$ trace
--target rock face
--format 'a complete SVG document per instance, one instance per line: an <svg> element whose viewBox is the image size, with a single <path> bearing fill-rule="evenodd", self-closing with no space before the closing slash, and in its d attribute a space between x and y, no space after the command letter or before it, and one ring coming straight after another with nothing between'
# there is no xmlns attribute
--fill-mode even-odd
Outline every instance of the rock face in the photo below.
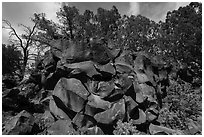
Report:
<svg viewBox="0 0 204 137"><path fill-rule="evenodd" d="M22 110L19 114L12 118L6 123L2 133L4 135L19 135L32 134L32 131L35 123L34 122L34 118L31 114L26 111Z"/></svg>
<svg viewBox="0 0 204 137"><path fill-rule="evenodd" d="M37 66L37 70L42 72L36 80L32 76L33 81L39 81L35 84L41 84L42 88L51 92L50 96L46 95L44 100L48 100L49 102L48 110L55 120L49 127L42 132L46 134L97 134L95 135L107 133L105 127L110 127L108 133L112 134L112 130L118 120L129 122L128 121L132 120L135 126L147 125L157 120L159 110L162 104L162 97L164 97L165 87L168 86L168 72L164 66L156 64L146 55L142 53L135 53L128 51L123 51L116 49L115 51L111 50L103 45L95 43L88 49L78 48L76 42L65 40L54 40L51 44L51 50L47 52L42 64ZM4 134L25 134L30 133L33 123L32 116L26 113L26 117L29 117L28 121L23 121L30 125L25 129L18 126L17 128L15 123L11 129L6 124ZM20 92L18 90L14 90L11 94L9 91L5 97L14 96ZM24 111L13 118L16 123L25 111ZM39 77L44 78L41 82Z"/></svg>

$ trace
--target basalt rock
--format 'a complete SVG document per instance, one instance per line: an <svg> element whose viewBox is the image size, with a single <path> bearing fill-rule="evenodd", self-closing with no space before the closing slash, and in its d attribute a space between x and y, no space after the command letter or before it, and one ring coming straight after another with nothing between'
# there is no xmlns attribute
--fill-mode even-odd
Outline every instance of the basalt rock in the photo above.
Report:
<svg viewBox="0 0 204 137"><path fill-rule="evenodd" d="M40 102L48 107L45 107L46 111L52 119L51 123L42 128L43 132L39 134L95 134L113 134L113 130L119 120L126 122L132 121L138 130L142 129L142 132L150 130L155 127L148 125L157 122L159 111L162 105L162 100L166 95L166 90L169 85L169 75L171 67L161 63L156 62L153 58L144 53L136 53L128 50L110 49L103 43L92 42L89 47L85 44L63 39L58 40L54 40L50 43L51 47L50 51L46 52L45 56L36 67L35 73L31 74L30 79L23 87L23 91L29 91L29 93L20 91L13 89L4 93L3 96L3 109L5 109L5 100L10 106L13 102L9 99L20 95L30 99L39 91L44 91L45 93L49 90L50 94L44 94ZM165 132L165 129L155 128L160 132ZM29 128L28 132L21 132L26 134L31 133ZM19 134L19 132L15 132L15 134ZM151 134L156 134L151 131Z"/></svg>
<svg viewBox="0 0 204 137"><path fill-rule="evenodd" d="M19 114L12 118L6 123L2 133L4 135L19 135L32 134L32 132L35 122L34 123L34 118L31 114L24 110L19 113Z"/></svg>

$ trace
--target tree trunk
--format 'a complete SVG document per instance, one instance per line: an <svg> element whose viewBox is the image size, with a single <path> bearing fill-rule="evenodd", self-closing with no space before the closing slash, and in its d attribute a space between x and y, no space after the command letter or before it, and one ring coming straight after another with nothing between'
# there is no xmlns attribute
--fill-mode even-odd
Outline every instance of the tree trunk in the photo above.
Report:
<svg viewBox="0 0 204 137"><path fill-rule="evenodd" d="M25 74L25 73L28 60L27 50L23 50L23 60L22 73L23 78Z"/></svg>

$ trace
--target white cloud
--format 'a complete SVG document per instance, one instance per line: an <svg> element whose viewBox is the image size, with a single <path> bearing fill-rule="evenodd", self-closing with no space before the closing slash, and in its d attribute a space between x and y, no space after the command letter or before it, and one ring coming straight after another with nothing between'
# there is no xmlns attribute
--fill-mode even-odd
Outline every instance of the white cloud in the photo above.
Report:
<svg viewBox="0 0 204 137"><path fill-rule="evenodd" d="M136 15L140 14L139 3L135 2L130 2L129 4L130 8L128 12L128 15L133 15L138 16Z"/></svg>
<svg viewBox="0 0 204 137"><path fill-rule="evenodd" d="M47 19L50 19L55 22L59 22L58 21L57 17L56 12L60 10L61 6L61 3L59 2L42 2L41 4L40 2L41 11L39 12L42 12L46 14Z"/></svg>

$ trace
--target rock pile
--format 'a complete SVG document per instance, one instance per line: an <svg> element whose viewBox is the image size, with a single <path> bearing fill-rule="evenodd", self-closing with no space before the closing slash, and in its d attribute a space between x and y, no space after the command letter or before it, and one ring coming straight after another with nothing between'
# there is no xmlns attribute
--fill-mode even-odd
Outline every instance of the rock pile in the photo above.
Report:
<svg viewBox="0 0 204 137"><path fill-rule="evenodd" d="M168 77L171 67L152 58L143 52L137 53L128 50L110 49L99 42L94 42L88 46L80 45L75 42L61 39L63 40L55 40L51 42L51 49L45 54L45 58L39 62L34 73L31 76L29 80L36 84L40 85L41 91L41 103L48 104L46 112L46 116L41 117L41 120L46 120L51 117L52 124L43 125L42 134L113 134L114 127L118 120L129 122L131 120L138 130L145 132L149 132L149 127L157 126L153 124L158 124L157 120L162 103L162 98L166 97L166 88L169 84Z"/></svg>

